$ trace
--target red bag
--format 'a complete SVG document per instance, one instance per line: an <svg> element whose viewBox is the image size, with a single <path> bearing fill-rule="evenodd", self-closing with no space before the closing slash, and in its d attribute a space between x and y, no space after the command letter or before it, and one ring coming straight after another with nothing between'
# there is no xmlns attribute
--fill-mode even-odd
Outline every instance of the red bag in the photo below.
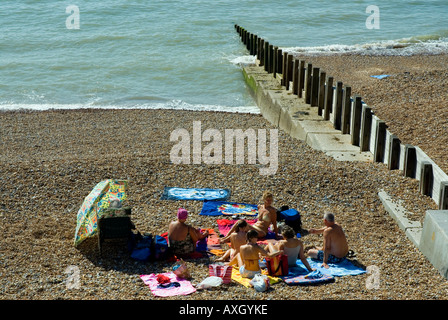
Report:
<svg viewBox="0 0 448 320"><path fill-rule="evenodd" d="M289 272L288 263L288 259L287 255L279 255L272 258L266 258L268 273L271 276L287 276Z"/></svg>
<svg viewBox="0 0 448 320"><path fill-rule="evenodd" d="M220 277L223 279L223 283L226 284L230 283L231 281L232 270L232 266L227 265L215 264L210 264L209 267L209 275L211 276L215 276Z"/></svg>

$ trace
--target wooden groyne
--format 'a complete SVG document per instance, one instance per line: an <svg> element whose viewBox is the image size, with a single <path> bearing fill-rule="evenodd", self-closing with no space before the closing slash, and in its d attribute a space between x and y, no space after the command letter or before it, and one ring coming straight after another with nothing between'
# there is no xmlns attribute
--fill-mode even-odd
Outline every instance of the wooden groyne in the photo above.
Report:
<svg viewBox="0 0 448 320"><path fill-rule="evenodd" d="M388 212L398 221L400 226L414 243L443 275L448 278L448 175L417 146L402 143L398 137L389 130L386 123L375 115L371 107L366 104L359 95L353 95L351 86L335 79L319 67L300 59L236 24L236 30L250 54L256 57L255 66L244 66L243 71L246 81L254 96L263 116L269 121L285 131L293 137L306 141L310 145L325 152L338 160L371 161L383 163L391 170L400 170L404 176L418 180L420 193L433 199L440 209L426 211L424 226L407 221L405 215L397 213L399 210L385 192L379 192L379 196ZM338 141L337 147L334 141Z"/></svg>

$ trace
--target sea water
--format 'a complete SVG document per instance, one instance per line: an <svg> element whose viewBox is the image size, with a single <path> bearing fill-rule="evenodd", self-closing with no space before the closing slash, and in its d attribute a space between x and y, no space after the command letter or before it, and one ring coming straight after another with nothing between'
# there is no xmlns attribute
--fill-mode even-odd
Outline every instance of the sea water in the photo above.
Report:
<svg viewBox="0 0 448 320"><path fill-rule="evenodd" d="M158 108L231 111L236 112L259 112L245 85L240 66L253 60L239 39L234 27L237 24L275 45L293 52L304 52L310 54L331 54L343 52L357 52L361 54L430 54L446 52L448 47L448 0L409 1L401 0L390 1L382 0L367 1L315 0L306 1L292 0L277 1L269 0L108 0L96 1L74 0L65 1L57 0L0 0L0 109L6 110L25 109L42 110L54 108Z"/></svg>

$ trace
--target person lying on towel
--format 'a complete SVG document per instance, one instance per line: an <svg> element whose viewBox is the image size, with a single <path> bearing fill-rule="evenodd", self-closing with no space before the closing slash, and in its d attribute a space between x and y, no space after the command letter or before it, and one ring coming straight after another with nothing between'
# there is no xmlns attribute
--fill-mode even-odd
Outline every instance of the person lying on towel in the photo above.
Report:
<svg viewBox="0 0 448 320"><path fill-rule="evenodd" d="M203 234L198 230L185 223L188 217L188 213L186 209L180 208L177 214L177 221L174 221L169 224L168 237L169 246L172 253L176 255L187 255L194 252L196 248L196 242L205 238L209 234L207 229Z"/></svg>
<svg viewBox="0 0 448 320"><path fill-rule="evenodd" d="M341 226L335 222L334 214L330 213L324 213L324 223L325 227L318 229L311 228L309 231L310 234L323 234L323 248L310 249L307 253L309 257L323 262L322 267L329 268L328 263L339 263L343 261L349 252L347 240L343 230Z"/></svg>
<svg viewBox="0 0 448 320"><path fill-rule="evenodd" d="M259 238L263 238L268 234L268 230L271 224L276 237L278 236L277 219L277 210L272 206L273 200L273 196L271 192L265 191L263 195L263 200L264 204L258 206L258 212L257 221L253 225L249 224L248 228L257 231ZM221 238L219 242L223 243L229 240L231 234L235 231L236 225L233 225L226 237Z"/></svg>
<svg viewBox="0 0 448 320"><path fill-rule="evenodd" d="M230 265L238 264L240 274L243 278L247 278L251 279L257 274L261 273L261 269L259 263L260 256L274 257L278 255L283 254L283 251L281 250L274 253L270 253L265 250L257 243L258 239L258 235L257 231L253 230L249 230L247 233L247 244L240 247L240 252L227 264Z"/></svg>

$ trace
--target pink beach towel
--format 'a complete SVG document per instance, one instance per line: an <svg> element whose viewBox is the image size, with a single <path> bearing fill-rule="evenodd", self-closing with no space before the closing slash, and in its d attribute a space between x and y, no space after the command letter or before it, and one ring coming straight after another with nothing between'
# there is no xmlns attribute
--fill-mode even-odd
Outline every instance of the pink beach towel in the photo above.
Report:
<svg viewBox="0 0 448 320"><path fill-rule="evenodd" d="M163 297L173 296L180 295L187 295L195 292L196 290L191 283L191 282L185 279L179 278L173 273L169 272L160 274L167 277L170 279L170 283L160 284L157 279L158 275L154 274L146 275L140 275L140 277L145 284L148 285L151 291L154 296Z"/></svg>
<svg viewBox="0 0 448 320"><path fill-rule="evenodd" d="M217 220L218 228L219 232L224 236L226 236L231 229L232 227L238 220L220 219ZM253 224L258 220L256 219L246 219L247 223L252 224Z"/></svg>

